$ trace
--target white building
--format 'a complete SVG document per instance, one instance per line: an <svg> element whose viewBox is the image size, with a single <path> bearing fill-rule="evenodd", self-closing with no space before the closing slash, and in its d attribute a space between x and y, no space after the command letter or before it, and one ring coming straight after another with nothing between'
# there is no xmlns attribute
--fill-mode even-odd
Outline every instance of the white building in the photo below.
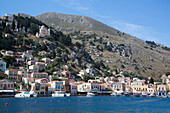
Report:
<svg viewBox="0 0 170 113"><path fill-rule="evenodd" d="M36 37L39 37L37 38L41 37L50 36L50 29L48 29L43 25L41 26L39 26L39 33L36 33Z"/></svg>

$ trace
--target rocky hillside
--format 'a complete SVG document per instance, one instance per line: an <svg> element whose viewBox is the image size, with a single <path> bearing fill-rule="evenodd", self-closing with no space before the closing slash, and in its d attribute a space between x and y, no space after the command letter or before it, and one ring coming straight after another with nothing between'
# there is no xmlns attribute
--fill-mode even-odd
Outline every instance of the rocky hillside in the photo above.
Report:
<svg viewBox="0 0 170 113"><path fill-rule="evenodd" d="M36 36L37 32L39 32L39 26L45 26L45 28L50 28L49 26L42 22L34 18L34 17L23 14L16 14L13 21L8 21L8 19L2 19L0 25L0 58L5 61L7 62L7 68L10 68L17 69L21 66L24 66L24 64L16 64L16 57L7 56L3 56L1 52L5 52L9 50L13 51L15 56L17 56L24 52L29 51L27 50L32 51L33 59L37 59L41 62L44 57L52 59L54 59L55 62L47 65L46 69L40 69L40 72L46 72L50 75L52 75L57 72L65 70L69 70L70 71L73 78L77 78L79 79L77 75L78 74L80 70L90 68L92 69L95 76L102 76L103 72L105 72L106 71L105 66L102 62L98 62L93 60L90 55L85 49L83 45L79 43L72 43L72 40L70 35L64 35L61 31L57 31L51 27L50 31L50 35L39 37ZM86 80L88 80L90 76L85 75ZM8 26L7 23L12 23ZM98 71L101 70L101 72ZM11 59L13 60L8 60Z"/></svg>
<svg viewBox="0 0 170 113"><path fill-rule="evenodd" d="M141 76L145 77L152 76L157 79L159 79L160 75L161 75L167 72L170 72L170 48L164 46L150 41L144 41L117 30L106 25L102 23L88 17L82 16L70 15L55 13L45 13L40 15L36 16L37 19L41 21L59 31L64 31L65 33L69 33L71 34L73 43L78 43L82 44L85 48L85 49L91 56L94 61L98 61L102 62L112 70L124 71L134 76Z"/></svg>

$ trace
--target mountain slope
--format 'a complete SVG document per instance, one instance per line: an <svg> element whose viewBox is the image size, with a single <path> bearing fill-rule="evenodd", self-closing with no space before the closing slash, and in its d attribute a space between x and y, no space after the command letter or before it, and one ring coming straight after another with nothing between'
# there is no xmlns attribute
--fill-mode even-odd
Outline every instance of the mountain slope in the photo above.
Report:
<svg viewBox="0 0 170 113"><path fill-rule="evenodd" d="M139 76L141 75L145 77L149 76L153 76L155 78L159 79L159 76L167 72L170 72L170 53L169 48L166 47L162 45L149 41L144 41L137 38L124 33L108 26L102 23L88 17L82 16L70 15L55 13L45 13L40 15L36 16L37 19L42 20L41 21L57 30L66 31L66 32L71 31L82 31L86 30L94 32L97 36L92 36L92 34L84 34L80 32L74 33L72 35L72 39L74 43L79 42L83 44L88 52L89 52L94 60L98 60L102 61L107 65L109 66L111 70L115 70L116 69L124 71L126 71L131 74L135 76ZM94 46L93 48L90 46ZM97 54L101 54L101 56L99 55Z"/></svg>
<svg viewBox="0 0 170 113"><path fill-rule="evenodd" d="M69 15L57 13L46 13L36 16L36 18L47 24L57 30L65 31L80 30L87 30L98 31L102 31L113 35L118 33L116 32L119 31L106 25L100 22L88 17L84 16Z"/></svg>

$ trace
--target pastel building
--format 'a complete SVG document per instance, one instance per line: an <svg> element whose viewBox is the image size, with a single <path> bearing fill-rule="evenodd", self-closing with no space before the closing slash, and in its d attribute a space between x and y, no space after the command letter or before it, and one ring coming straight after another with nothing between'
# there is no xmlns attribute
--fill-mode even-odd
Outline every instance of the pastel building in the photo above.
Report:
<svg viewBox="0 0 170 113"><path fill-rule="evenodd" d="M31 72L38 73L39 71L39 66L37 65L31 65L30 67L29 65L29 69Z"/></svg>
<svg viewBox="0 0 170 113"><path fill-rule="evenodd" d="M6 70L5 73L6 74L7 74L9 79L16 81L17 81L21 80L22 76L18 76L18 71L14 69L8 69L10 70Z"/></svg>
<svg viewBox="0 0 170 113"><path fill-rule="evenodd" d="M14 95L14 82L10 80L4 79L6 80L0 80L0 96L3 95Z"/></svg>
<svg viewBox="0 0 170 113"><path fill-rule="evenodd" d="M56 90L61 90L59 89L64 90L63 87L63 82L61 81L51 81L51 87L55 89Z"/></svg>
<svg viewBox="0 0 170 113"><path fill-rule="evenodd" d="M100 84L98 83L84 83L80 85L78 85L78 91L81 92L92 92L90 91L95 92L100 91Z"/></svg>
<svg viewBox="0 0 170 113"><path fill-rule="evenodd" d="M77 85L74 83L70 83L70 91L71 95L77 95Z"/></svg>
<svg viewBox="0 0 170 113"><path fill-rule="evenodd" d="M158 96L165 96L167 93L167 86L164 84L161 84L157 85L157 92Z"/></svg>
<svg viewBox="0 0 170 113"><path fill-rule="evenodd" d="M117 83L115 82L110 85L112 89L112 91L117 92L118 91L123 93L125 90L125 83Z"/></svg>
<svg viewBox="0 0 170 113"><path fill-rule="evenodd" d="M140 81L136 81L131 84L131 88L134 94L135 93L140 93L144 92L147 93L147 91L148 85L146 85Z"/></svg>
<svg viewBox="0 0 170 113"><path fill-rule="evenodd" d="M6 70L6 62L2 61L0 61L0 71L1 71L5 72Z"/></svg>
<svg viewBox="0 0 170 113"><path fill-rule="evenodd" d="M31 73L31 80L34 81L35 79L48 78L48 73L44 72L40 73Z"/></svg>

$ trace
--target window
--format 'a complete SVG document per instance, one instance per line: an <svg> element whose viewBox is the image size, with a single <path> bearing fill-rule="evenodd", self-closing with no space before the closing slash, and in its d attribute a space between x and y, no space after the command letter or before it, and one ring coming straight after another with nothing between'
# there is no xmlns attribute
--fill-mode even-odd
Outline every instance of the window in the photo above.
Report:
<svg viewBox="0 0 170 113"><path fill-rule="evenodd" d="M11 88L13 88L13 84L11 84Z"/></svg>
<svg viewBox="0 0 170 113"><path fill-rule="evenodd" d="M162 88L162 91L164 91L164 88Z"/></svg>
<svg viewBox="0 0 170 113"><path fill-rule="evenodd" d="M3 86L6 87L6 84Z"/></svg>
<svg viewBox="0 0 170 113"><path fill-rule="evenodd" d="M1 87L3 87L3 84L1 84Z"/></svg>
<svg viewBox="0 0 170 113"><path fill-rule="evenodd" d="M10 87L10 84L8 84L8 87Z"/></svg>

